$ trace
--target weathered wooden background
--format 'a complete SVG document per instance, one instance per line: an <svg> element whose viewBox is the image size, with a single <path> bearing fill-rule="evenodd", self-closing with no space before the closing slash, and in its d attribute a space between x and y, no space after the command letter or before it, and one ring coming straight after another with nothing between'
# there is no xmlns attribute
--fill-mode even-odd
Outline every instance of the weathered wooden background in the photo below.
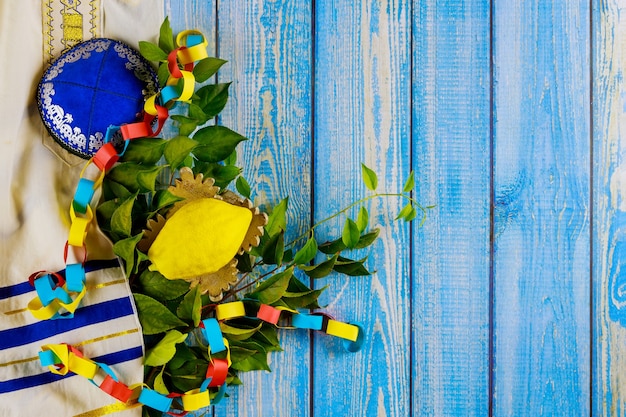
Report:
<svg viewBox="0 0 626 417"><path fill-rule="evenodd" d="M626 140L620 138L626 126L626 0L450 0L244 0L166 0L166 9L175 30L194 27L210 34L212 53L231 62L220 71L220 80L233 80L232 98L220 121L252 138L239 153L259 200L273 203L290 194L292 225L300 230L366 194L359 175L361 161L378 171L382 191L398 193L411 169L419 182L414 196L425 204L436 204L423 228L392 221L404 202L395 199L377 200L371 207L372 218L384 229L369 262L379 272L371 278L331 279L323 301L338 319L364 323L368 339L361 353L345 353L336 338L283 331L284 352L271 356L273 372L245 376L245 386L230 390L231 397L210 411L218 416L626 416Z"/></svg>

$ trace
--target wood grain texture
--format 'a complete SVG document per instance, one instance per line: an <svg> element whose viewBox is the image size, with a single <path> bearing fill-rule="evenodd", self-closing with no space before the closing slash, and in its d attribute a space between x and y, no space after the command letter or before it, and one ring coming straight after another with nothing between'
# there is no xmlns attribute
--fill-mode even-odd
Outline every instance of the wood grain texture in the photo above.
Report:
<svg viewBox="0 0 626 417"><path fill-rule="evenodd" d="M488 416L489 394L489 354L490 186L491 167L490 162L490 1L469 0L456 2L414 2L413 99L413 155L416 177L420 179L417 196L420 201L436 205L423 228L414 230L413 337L413 416Z"/></svg>
<svg viewBox="0 0 626 417"><path fill-rule="evenodd" d="M494 2L494 88L495 206L494 335L495 357L493 411L498 416L538 415L553 416L589 415L590 395L590 206L590 74L589 25L591 16L588 2L511 1L506 3Z"/></svg>
<svg viewBox="0 0 626 417"><path fill-rule="evenodd" d="M401 192L404 180L410 172L410 16L411 4L407 1L384 0L375 2L331 1L317 2L315 17L315 220L322 219L366 195L360 173L361 161L378 173L381 192ZM407 225L391 221L405 202L395 198L377 200L369 206L372 226L381 227L381 239L373 247L368 265L379 272L370 277L350 278L335 276L317 285L330 285L322 300L328 313L343 321L359 321L364 326L367 341L360 353L343 352L340 340L316 333L313 368L314 388L313 416L410 416L411 382L410 357L411 326L410 305L410 237ZM320 229L317 236L319 241L340 236L345 218ZM348 214L355 219L356 209Z"/></svg>
<svg viewBox="0 0 626 417"><path fill-rule="evenodd" d="M594 84L593 88L594 158L593 231L594 316L593 395L593 416L626 416L626 299L624 295L626 254L626 170L625 166L626 144L623 133L626 123L625 100L626 86L623 76L626 66L626 24L624 17L626 6L622 1L610 0L602 1L593 1L594 50L593 63Z"/></svg>
<svg viewBox="0 0 626 417"><path fill-rule="evenodd" d="M309 1L219 1L218 54L229 61L219 73L219 82L234 81L230 88L231 98L219 121L251 139L239 147L239 159L252 188L256 203L273 206L286 196L290 197L289 203L287 240L309 227L311 208L311 179L310 175L311 145L311 9ZM283 352L270 354L272 373L256 372L241 374L244 385L230 390L231 397L215 409L216 416L305 416L309 409L309 337L305 331L279 331Z"/></svg>

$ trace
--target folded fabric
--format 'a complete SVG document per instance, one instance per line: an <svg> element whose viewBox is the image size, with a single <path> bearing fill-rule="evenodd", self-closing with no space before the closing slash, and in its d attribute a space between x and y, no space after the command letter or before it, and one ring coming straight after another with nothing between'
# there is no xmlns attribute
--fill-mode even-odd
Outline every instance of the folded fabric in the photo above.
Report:
<svg viewBox="0 0 626 417"><path fill-rule="evenodd" d="M52 59L79 42L94 37L118 39L135 46L140 39L152 40L163 18L162 1L146 0L125 1L119 0L72 2L57 0L0 1L0 52L9 63L0 67L0 177L0 368L0 415L4 417L41 415L70 416L112 414L137 417L141 415L140 407L126 407L80 376L57 376L40 364L37 356L43 344L68 343L83 351L86 356L110 366L120 378L129 383L141 383L143 376L143 348L141 331L127 281L112 252L111 245L94 225L86 243L89 255L86 265L86 294L81 307L71 319L37 321L25 308L36 295L27 277L39 270L62 271L65 266L63 249L67 240L70 223L68 211L80 174L81 164L67 164L55 154L67 156L67 152L59 147L52 152L43 145L47 134L38 113L35 98L36 85Z"/></svg>

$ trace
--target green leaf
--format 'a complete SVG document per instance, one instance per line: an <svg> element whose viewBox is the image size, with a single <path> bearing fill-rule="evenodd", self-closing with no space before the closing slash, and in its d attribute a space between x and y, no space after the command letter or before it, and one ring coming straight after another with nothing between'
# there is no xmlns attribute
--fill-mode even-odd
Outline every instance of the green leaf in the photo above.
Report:
<svg viewBox="0 0 626 417"><path fill-rule="evenodd" d="M202 305L201 294L199 290L199 286L196 286L187 293L178 307L176 313L178 317L184 320L193 321L194 327L198 327L200 322L202 309Z"/></svg>
<svg viewBox="0 0 626 417"><path fill-rule="evenodd" d="M212 118L219 114L224 108L227 103L229 95L229 87L231 83L222 83L218 84L213 84L207 85L199 89L196 93L199 98L198 104L202 109L208 118Z"/></svg>
<svg viewBox="0 0 626 417"><path fill-rule="evenodd" d="M167 365L167 369L173 370L180 369L186 362L191 361L199 359L190 348L185 344L178 344L176 347L176 353Z"/></svg>
<svg viewBox="0 0 626 417"><path fill-rule="evenodd" d="M208 366L208 361L201 359L196 359L185 362L183 366L172 371L171 380L174 386L179 390L183 392L198 388L204 380Z"/></svg>
<svg viewBox="0 0 626 417"><path fill-rule="evenodd" d="M157 77L160 89L161 88L165 86L170 75L167 62L162 62L161 64L160 62L157 72Z"/></svg>
<svg viewBox="0 0 626 417"><path fill-rule="evenodd" d="M293 292L289 291L285 292L285 293L281 299L287 306L293 309L314 309L319 308L318 299L321 294L327 287L325 287L318 289L314 290L308 288L304 291Z"/></svg>
<svg viewBox="0 0 626 417"><path fill-rule="evenodd" d="M161 371L157 374L153 383L154 390L158 392L163 395L167 395L169 394L169 390L167 388L163 379L163 374L165 370L165 367L162 367Z"/></svg>
<svg viewBox="0 0 626 417"><path fill-rule="evenodd" d="M250 199L251 190L249 184L243 176L238 176L236 182L236 188L240 195L246 198Z"/></svg>
<svg viewBox="0 0 626 417"><path fill-rule="evenodd" d="M246 252L242 253L244 254L238 255L240 254L234 255L238 262L237 265L237 269L241 272L243 273L252 272L252 264L250 254Z"/></svg>
<svg viewBox="0 0 626 417"><path fill-rule="evenodd" d="M343 230L342 235L342 240L346 247L350 249L354 248L357 244L359 240L360 236L360 231L357 225L354 221L347 217Z"/></svg>
<svg viewBox="0 0 626 417"><path fill-rule="evenodd" d="M162 304L156 300L148 296L142 294L134 293L133 295L136 305L141 326L144 334L149 335L162 333L177 327L186 327L186 323L182 321Z"/></svg>
<svg viewBox="0 0 626 417"><path fill-rule="evenodd" d="M114 181L107 177L105 177L102 184L103 192L103 196L105 200L121 199L125 199L133 194L127 188L120 184Z"/></svg>
<svg viewBox="0 0 626 417"><path fill-rule="evenodd" d="M256 299L265 304L271 304L280 299L285 293L294 270L293 267L291 267L270 277L261 283L249 296Z"/></svg>
<svg viewBox="0 0 626 417"><path fill-rule="evenodd" d="M315 258L318 250L318 246L316 241L314 237L311 237L299 251L295 254L294 259L294 263L298 265L306 264Z"/></svg>
<svg viewBox="0 0 626 417"><path fill-rule="evenodd" d="M395 219L396 220L400 219L404 219L406 221L410 221L410 219L409 219L411 216L415 217L415 210L411 202L409 202L403 207Z"/></svg>
<svg viewBox="0 0 626 417"><path fill-rule="evenodd" d="M225 189L231 182L241 174L241 168L234 166L227 166L216 163L207 163L196 161L194 169L195 173L202 173L205 177L209 177L215 179L215 185L221 189Z"/></svg>
<svg viewBox="0 0 626 417"><path fill-rule="evenodd" d="M346 246L343 242L341 238L335 240L330 242L326 242L319 246L319 249L322 253L330 255L340 252L346 249Z"/></svg>
<svg viewBox="0 0 626 417"><path fill-rule="evenodd" d="M366 187L371 190L374 191L376 190L378 183L377 174L363 163L361 164L363 180Z"/></svg>
<svg viewBox="0 0 626 417"><path fill-rule="evenodd" d="M115 211L119 206L117 199L113 200L110 200L103 203L99 204L96 210L96 213L98 225L101 229L107 231L111 232L111 217Z"/></svg>
<svg viewBox="0 0 626 417"><path fill-rule="evenodd" d="M158 211L162 209L170 206L177 202L182 200L182 198L177 196L173 194L167 190L157 190L152 199L151 206L152 211Z"/></svg>
<svg viewBox="0 0 626 417"><path fill-rule="evenodd" d="M134 269L135 265L135 256L136 246L143 236L143 233L140 233L134 236L120 240L114 243L113 248L114 253L122 259L123 259L126 265L125 271L128 278L132 273Z"/></svg>
<svg viewBox="0 0 626 417"><path fill-rule="evenodd" d="M369 214L366 208L365 207L361 207L358 215L356 223L359 231L362 233L367 227L369 223Z"/></svg>
<svg viewBox="0 0 626 417"><path fill-rule="evenodd" d="M231 344L230 349L231 360L233 364L242 362L246 360L253 355L259 353L259 351L254 349L249 349L244 347L238 346Z"/></svg>
<svg viewBox="0 0 626 417"><path fill-rule="evenodd" d="M310 266L299 265L298 268L302 270L310 277L315 279L324 277L328 275L332 272L334 266L338 258L337 253L334 256L327 260L316 265Z"/></svg>
<svg viewBox="0 0 626 417"><path fill-rule="evenodd" d="M274 207L269 215L267 224L265 227L266 232L270 237L278 233L286 231L286 213L288 205L288 196L278 204L278 205Z"/></svg>
<svg viewBox="0 0 626 417"><path fill-rule="evenodd" d="M403 189L404 194L413 190L415 186L414 171L411 171L408 178L405 183Z"/></svg>
<svg viewBox="0 0 626 417"><path fill-rule="evenodd" d="M248 326L243 328L239 327L232 326L223 322L220 323L220 328L223 334L230 340L234 340L241 341L246 340L253 336L257 331L259 331L263 324L261 321L256 327L252 327Z"/></svg>
<svg viewBox="0 0 626 417"><path fill-rule="evenodd" d="M118 207L112 214L110 226L112 232L124 237L130 237L132 230L132 212L137 194L134 194L128 198L121 204Z"/></svg>
<svg viewBox="0 0 626 417"><path fill-rule="evenodd" d="M225 64L227 61L217 58L211 57L207 57L197 62L193 70L193 75L195 76L196 82L201 83L207 80L217 72L221 66Z"/></svg>
<svg viewBox="0 0 626 417"><path fill-rule="evenodd" d="M160 49L167 53L171 52L174 48L173 33L170 24L169 19L166 15L166 17L162 24L160 28L160 32L159 36L158 45Z"/></svg>
<svg viewBox="0 0 626 417"><path fill-rule="evenodd" d="M262 323L262 327L254 336L255 340L259 340L259 342L264 344L266 351L281 351L280 343L278 338L277 331L275 327L267 323Z"/></svg>
<svg viewBox="0 0 626 417"><path fill-rule="evenodd" d="M176 352L176 345L185 341L188 335L175 330L170 330L165 335L155 346L147 351L145 356L144 363L147 366L160 366L165 364L173 358Z"/></svg>
<svg viewBox="0 0 626 417"><path fill-rule="evenodd" d="M167 142L166 140L155 138L140 138L130 141L121 161L128 162L136 162L141 164L152 165L156 164L160 160L163 155L163 150Z"/></svg>
<svg viewBox="0 0 626 417"><path fill-rule="evenodd" d="M264 264L271 265L281 265L283 260L284 252L284 233L280 233L271 237L267 243L263 247L262 256Z"/></svg>
<svg viewBox="0 0 626 417"><path fill-rule="evenodd" d="M144 192L156 192L156 182L158 177L164 166L157 166L152 169L139 171L137 175L137 183L139 187L139 191Z"/></svg>
<svg viewBox="0 0 626 417"><path fill-rule="evenodd" d="M164 51L157 45L153 43L145 41L139 41L139 49L142 56L149 61L162 61L167 60L167 53Z"/></svg>
<svg viewBox="0 0 626 417"><path fill-rule="evenodd" d="M197 146L193 153L199 160L207 162L219 162L225 159L234 151L237 144L248 139L243 136L223 126L207 126L197 131L194 136L194 139L199 142L199 146Z"/></svg>
<svg viewBox="0 0 626 417"><path fill-rule="evenodd" d="M241 371L246 371L261 370L272 371L267 362L267 353L260 352L252 355L241 361L232 363L232 368Z"/></svg>
<svg viewBox="0 0 626 417"><path fill-rule="evenodd" d="M157 271L152 271L146 270L140 275L139 280L143 291L147 295L156 299L165 301L169 300L173 300L180 297L189 291L189 282L182 280L169 280Z"/></svg>
<svg viewBox="0 0 626 417"><path fill-rule="evenodd" d="M168 141L165 147L164 154L166 160L172 169L177 169L196 146L197 145L196 141L186 136L176 136Z"/></svg>
<svg viewBox="0 0 626 417"><path fill-rule="evenodd" d="M109 180L116 182L120 184L130 191L134 193L138 191L142 193L154 191L157 178L164 166L145 166L131 162L125 162L115 166L108 172L107 176Z"/></svg>
<svg viewBox="0 0 626 417"><path fill-rule="evenodd" d="M367 247L371 245L377 238L381 230L377 228L361 236L356 246L355 245L355 249L362 249Z"/></svg>
<svg viewBox="0 0 626 417"><path fill-rule="evenodd" d="M363 265L367 258L357 261L341 257L339 257L333 268L335 271L349 276L367 276L372 275Z"/></svg>
<svg viewBox="0 0 626 417"><path fill-rule="evenodd" d="M206 123L209 119L201 107L191 102L188 106L189 110L188 113L190 118L191 118L197 121L199 125Z"/></svg>
<svg viewBox="0 0 626 417"><path fill-rule="evenodd" d="M197 120L186 116L180 115L172 115L170 118L178 123L179 133L182 136L189 136L195 131L199 124Z"/></svg>
<svg viewBox="0 0 626 417"><path fill-rule="evenodd" d="M224 160L224 164L227 165L236 165L237 161L237 151L235 150Z"/></svg>

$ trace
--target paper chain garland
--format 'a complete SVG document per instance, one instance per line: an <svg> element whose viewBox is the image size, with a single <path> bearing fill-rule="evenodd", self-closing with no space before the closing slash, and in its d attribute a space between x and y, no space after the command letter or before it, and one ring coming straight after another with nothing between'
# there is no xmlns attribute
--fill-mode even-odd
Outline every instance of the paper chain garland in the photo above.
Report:
<svg viewBox="0 0 626 417"><path fill-rule="evenodd" d="M112 168L125 151L129 140L142 137L153 137L159 134L169 114L169 109L179 101L187 102L194 93L195 81L192 71L196 62L207 57L205 37L199 31L182 31L176 38L177 47L168 56L169 78L160 92L148 98L145 103L143 121L109 128L103 145L82 169L76 191L69 210L71 225L68 238L64 250L65 274L42 271L35 272L28 279L35 288L37 295L28 305L28 309L39 320L72 318L86 293L85 281L86 277L85 265L87 260L86 238L94 215L92 201L96 192L101 186L107 171ZM215 305L216 318L204 319L199 327L208 344L208 352L211 359L204 381L200 387L182 394L158 392L142 384L128 386L121 382L109 366L88 359L75 347L65 344L44 345L39 355L42 366L46 366L55 374L66 375L70 372L85 377L109 395L129 406L141 404L175 416L181 416L219 402L225 394L226 380L231 363L228 342L223 336L219 323L231 319L246 317L246 310L243 300ZM344 347L351 352L358 352L363 342L363 330L360 325L340 322L320 313L308 314L286 308L260 304L254 318L277 326L282 314L291 318L291 328L316 330L344 339ZM118 152L112 141L113 137L118 131L124 140L122 152ZM83 258L80 262L68 263L70 248L77 258ZM86 173L91 165L98 169L92 179L88 179ZM226 360L210 356L226 351ZM220 387L212 397L208 387ZM172 408L175 400L180 402L179 407ZM184 412L175 412L181 405ZM154 121L158 125L153 129Z"/></svg>
<svg viewBox="0 0 626 417"><path fill-rule="evenodd" d="M105 137L104 144L86 164L82 170L76 191L69 210L71 225L64 251L64 261L66 265L65 278L55 272L39 271L29 276L29 281L35 288L38 296L29 302L28 309L37 319L44 320L51 319L72 318L86 292L84 263L87 259L86 239L89 227L94 218L94 211L91 206L95 193L101 186L106 172L113 167L126 150L129 140L144 137L153 137L159 134L169 114L168 108L180 101L187 102L193 94L195 86L195 78L192 72L195 62L208 57L206 49L207 41L200 31L189 30L179 33L176 39L177 47L168 56L168 67L170 74L165 86L161 91L147 99L144 105L143 121L108 128ZM119 153L112 141L117 132L121 133L124 143L123 150ZM85 178L87 170L93 164L97 169L94 180ZM83 257L81 262L68 263L68 255L70 248L77 258ZM156 129L151 128L156 120ZM184 69L179 69L179 63Z"/></svg>
<svg viewBox="0 0 626 417"><path fill-rule="evenodd" d="M86 359L78 349L66 344L44 345L39 355L42 366L48 366L51 372L60 375L65 375L69 372L85 377L109 395L128 406L141 404L173 416L184 416L187 412L194 411L219 403L224 396L226 387L226 380L231 363L229 346L220 329L220 322L237 318L246 317L246 309L243 300L216 305L216 317L203 320L200 325L201 332L208 344L208 354L211 359L203 382L199 388L188 391L183 394L158 392L141 384L128 386L121 382L107 365ZM363 342L363 333L360 325L343 323L322 315L300 313L294 310L261 304L255 318L277 326L282 313L288 313L291 317L291 327L295 328L316 330L344 339L344 347L351 352L359 350ZM182 406L183 413L175 412L179 409L172 406L175 400L181 401L178 408ZM216 358L212 355L226 352L226 358ZM212 395L208 387L219 387L218 391Z"/></svg>

